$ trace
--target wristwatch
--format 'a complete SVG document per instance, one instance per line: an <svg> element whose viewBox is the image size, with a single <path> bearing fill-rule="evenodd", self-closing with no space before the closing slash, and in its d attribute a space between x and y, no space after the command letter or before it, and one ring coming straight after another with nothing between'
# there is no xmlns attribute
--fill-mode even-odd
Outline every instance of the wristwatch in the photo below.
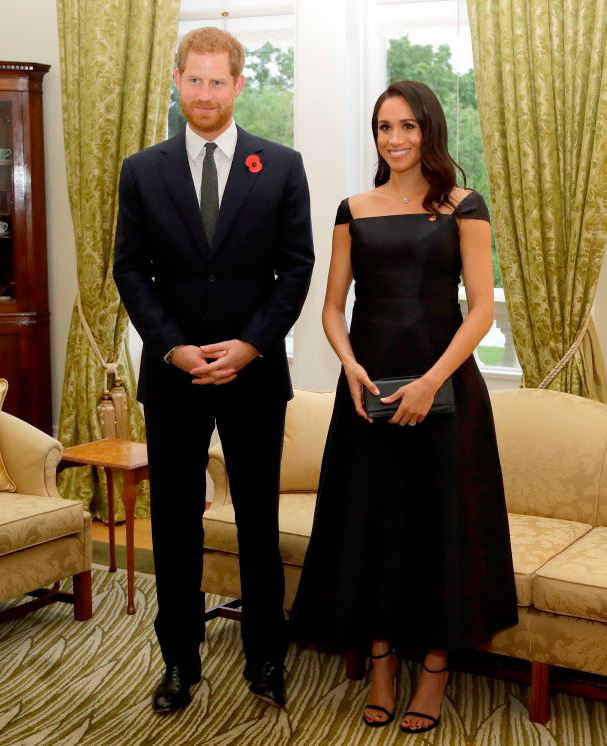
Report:
<svg viewBox="0 0 607 746"><path fill-rule="evenodd" d="M166 363L170 365L172 361L172 357L176 348L181 345L176 345L168 351L168 352L163 358L163 359Z"/></svg>

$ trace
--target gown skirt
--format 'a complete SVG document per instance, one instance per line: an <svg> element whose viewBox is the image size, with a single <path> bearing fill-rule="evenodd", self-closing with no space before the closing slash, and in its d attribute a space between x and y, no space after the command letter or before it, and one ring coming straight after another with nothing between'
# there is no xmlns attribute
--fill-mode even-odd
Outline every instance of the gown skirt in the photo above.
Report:
<svg viewBox="0 0 607 746"><path fill-rule="evenodd" d="M385 419L369 423L356 414L343 370L340 376L322 464L313 528L290 621L294 640L339 653L367 645L374 639L387 639L398 649L463 649L486 643L499 631L518 623L518 614L506 507L493 418L487 388L472 356L452 374L456 408L455 414L430 414L415 427L389 425ZM442 354L463 321L457 296L460 277L459 219L489 220L487 207L478 193L472 192L460 202L454 212L430 221L428 214L411 214L353 219L346 199L340 205L336 223L349 223L355 298L349 338L356 358L372 379L424 374Z"/></svg>

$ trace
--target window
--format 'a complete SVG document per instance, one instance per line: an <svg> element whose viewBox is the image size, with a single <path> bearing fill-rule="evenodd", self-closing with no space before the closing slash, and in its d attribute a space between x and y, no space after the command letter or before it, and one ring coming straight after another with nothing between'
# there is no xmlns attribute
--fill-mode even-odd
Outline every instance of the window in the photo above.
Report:
<svg viewBox="0 0 607 746"><path fill-rule="evenodd" d="M289 146L293 146L293 25L292 2L273 3L274 15L257 15L252 4L243 2L201 3L194 0L182 0L180 21L178 34L180 39L188 32L201 26L212 26L226 30L238 38L246 50L245 87L235 106L235 117L241 126L255 134ZM173 84L169 114L169 137L186 123L179 106L179 95Z"/></svg>
<svg viewBox="0 0 607 746"><path fill-rule="evenodd" d="M396 3L390 0L378 0L377 17L382 46L386 56L386 84L396 80L408 79L419 80L429 85L439 98L447 119L450 152L465 172L467 185L482 194L491 210L490 199L477 103L473 67L472 46L465 0L410 0ZM504 298L501 275L493 242L495 320L492 328L476 350L477 361L485 368L519 368L512 340L512 335ZM465 289L461 287L460 302L466 310Z"/></svg>
<svg viewBox="0 0 607 746"><path fill-rule="evenodd" d="M201 26L211 26L223 29L234 35L246 48L246 59L244 73L246 80L243 91L235 103L234 116L239 125L254 134L293 147L294 49L294 0L273 0L271 10L266 10L249 0L182 0L178 36L179 40L190 31ZM185 119L179 106L179 94L173 82L168 117L168 136L172 136L185 126ZM287 352L291 357L293 353L293 332L287 336Z"/></svg>

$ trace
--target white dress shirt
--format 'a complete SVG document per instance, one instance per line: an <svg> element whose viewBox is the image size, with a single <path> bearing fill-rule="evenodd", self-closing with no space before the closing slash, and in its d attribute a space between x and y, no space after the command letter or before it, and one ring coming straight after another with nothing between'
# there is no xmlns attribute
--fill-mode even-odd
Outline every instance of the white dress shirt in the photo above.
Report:
<svg viewBox="0 0 607 746"><path fill-rule="evenodd" d="M217 170L219 206L221 206L222 198L228 178L233 159L238 135L236 125L232 118L231 126L213 141L217 146L214 152L215 163ZM206 143L210 142L194 132L188 122L185 137L189 164L198 201L200 204L200 193L203 164Z"/></svg>

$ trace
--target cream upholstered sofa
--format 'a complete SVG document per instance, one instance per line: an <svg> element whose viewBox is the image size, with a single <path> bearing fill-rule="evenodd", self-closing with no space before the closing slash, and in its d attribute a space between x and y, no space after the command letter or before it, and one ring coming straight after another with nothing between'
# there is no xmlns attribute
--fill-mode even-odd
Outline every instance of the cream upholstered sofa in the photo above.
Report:
<svg viewBox="0 0 607 746"><path fill-rule="evenodd" d="M545 722L550 714L550 688L583 693L584 687L559 681L556 669L550 682L550 667L554 666L607 676L607 405L571 395L546 390L523 389L492 392L492 399L509 516L519 611L519 625L497 635L492 642L491 651L532 661L530 714L533 720Z"/></svg>
<svg viewBox="0 0 607 746"><path fill-rule="evenodd" d="M552 391L525 389L497 391L491 394L508 506L519 609L519 625L495 636L490 651L531 661L531 719L543 722L549 717L551 679L549 665L607 675L607 405ZM286 580L285 606L289 610L294 597L312 523L323 448L332 408L333 395L298 391L287 409L285 441L281 474L280 541ZM239 597L238 548L228 483L220 445L210 451L209 471L216 487L213 504L205 515L205 555L203 588L235 598Z"/></svg>
<svg viewBox="0 0 607 746"><path fill-rule="evenodd" d="M34 595L37 599L0 613L0 621L8 620L53 601L74 602L74 618L82 622L92 616L91 590L91 516L83 510L82 502L62 499L56 488L56 468L61 457L62 447L59 442L27 423L9 414L0 411L0 452L9 475L17 490L0 492L0 603L24 595ZM59 592L58 581L73 576L74 594ZM49 590L42 590L51 583L56 586Z"/></svg>

